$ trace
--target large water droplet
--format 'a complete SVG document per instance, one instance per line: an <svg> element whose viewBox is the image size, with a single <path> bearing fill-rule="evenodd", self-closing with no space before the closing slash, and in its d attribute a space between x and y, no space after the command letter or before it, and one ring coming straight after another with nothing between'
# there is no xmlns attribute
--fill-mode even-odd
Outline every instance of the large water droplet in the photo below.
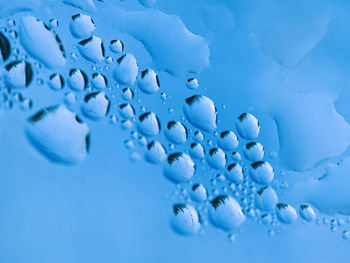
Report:
<svg viewBox="0 0 350 263"><path fill-rule="evenodd" d="M237 137L236 134L231 131L225 131L220 134L219 140L218 142L221 148L226 151L231 151L235 149L238 146L239 142Z"/></svg>
<svg viewBox="0 0 350 263"><path fill-rule="evenodd" d="M199 216L195 208L190 205L186 204L175 204L173 207L173 213L171 217L171 225L174 231L182 235L189 235L197 233L201 226Z"/></svg>
<svg viewBox="0 0 350 263"><path fill-rule="evenodd" d="M122 117L126 119L129 119L134 118L135 114L135 111L131 104L127 103L124 103L119 106L119 112L121 116Z"/></svg>
<svg viewBox="0 0 350 263"><path fill-rule="evenodd" d="M305 220L309 222L315 221L316 215L313 209L310 205L304 205L306 204L302 205L301 204L299 211L301 217Z"/></svg>
<svg viewBox="0 0 350 263"><path fill-rule="evenodd" d="M160 123L158 117L152 112L147 112L139 116L137 124L138 130L144 135L148 137L155 136L159 134L160 130Z"/></svg>
<svg viewBox="0 0 350 263"><path fill-rule="evenodd" d="M151 141L147 146L147 150L145 154L145 158L148 162L153 163L159 163L165 160L167 156L166 150L165 149L162 144L157 141Z"/></svg>
<svg viewBox="0 0 350 263"><path fill-rule="evenodd" d="M79 91L83 91L87 86L88 80L87 76L82 70L78 69L72 69L69 71L68 80L68 84L72 90Z"/></svg>
<svg viewBox="0 0 350 263"><path fill-rule="evenodd" d="M56 90L61 90L64 86L64 80L62 76L59 74L55 73L51 75L50 75L48 83L49 87L53 90L58 91Z"/></svg>
<svg viewBox="0 0 350 263"><path fill-rule="evenodd" d="M179 183L188 181L192 178L195 172L195 164L193 161L187 154L183 153L174 153L170 155L169 155L163 171L165 177L171 181L175 183Z"/></svg>
<svg viewBox="0 0 350 263"><path fill-rule="evenodd" d="M118 40L114 40L110 41L110 50L115 53L119 53L123 52L124 49L124 45L122 41Z"/></svg>
<svg viewBox="0 0 350 263"><path fill-rule="evenodd" d="M244 154L244 155L249 161L256 162L262 160L264 156L264 149L262 145L260 143L256 142L251 142L247 144L246 145L243 150Z"/></svg>
<svg viewBox="0 0 350 263"><path fill-rule="evenodd" d="M243 180L243 171L241 166L237 163L233 163L233 164L228 165L226 174L225 175L227 179L228 180L236 184L238 184L242 182Z"/></svg>
<svg viewBox="0 0 350 263"><path fill-rule="evenodd" d="M278 198L276 193L272 187L263 187L257 192L256 197L256 203L259 208L266 211L274 209L278 201Z"/></svg>
<svg viewBox="0 0 350 263"><path fill-rule="evenodd" d="M114 78L121 84L126 85L133 85L136 80L138 73L138 67L137 62L135 58L132 54L128 53L128 54L124 55L117 60L116 66L113 73Z"/></svg>
<svg viewBox="0 0 350 263"><path fill-rule="evenodd" d="M255 138L259 135L260 130L260 126L258 120L252 115L248 113L242 113L236 120L236 127L238 132L241 137L247 140L251 140Z"/></svg>
<svg viewBox="0 0 350 263"><path fill-rule="evenodd" d="M207 191L205 187L201 184L194 184L191 189L191 197L194 201L198 202L202 202L206 200L207 198Z"/></svg>
<svg viewBox="0 0 350 263"><path fill-rule="evenodd" d="M274 177L274 171L272 167L268 162L263 161L259 161L252 164L251 163L250 171L250 175L253 180L259 184L263 185L267 185L270 184Z"/></svg>
<svg viewBox="0 0 350 263"><path fill-rule="evenodd" d="M151 69L146 69L148 70L144 70L141 74L141 79L139 79L138 84L138 86L141 90L142 91L147 94L153 94L157 92L158 91L160 86L159 81L158 75Z"/></svg>
<svg viewBox="0 0 350 263"><path fill-rule="evenodd" d="M169 123L168 121L167 127L165 130L165 135L167 139L171 142L178 144L181 144L186 142L188 134L187 131L186 127L180 122L176 121L170 121Z"/></svg>
<svg viewBox="0 0 350 263"><path fill-rule="evenodd" d="M186 99L186 102L183 109L186 117L189 122L194 126L205 131L210 132L214 131L216 129L217 113L216 108L212 100L204 96L200 95L195 95Z"/></svg>
<svg viewBox="0 0 350 263"><path fill-rule="evenodd" d="M93 73L92 76L91 84L92 84L94 88L99 89L105 89L108 83L107 79L103 74L99 73Z"/></svg>
<svg viewBox="0 0 350 263"><path fill-rule="evenodd" d="M241 225L245 220L245 216L242 211L241 207L237 201L233 198L229 196L225 195L218 195L215 199L211 201L211 204L209 212L210 219L213 225L225 231L231 231L235 229Z"/></svg>
<svg viewBox="0 0 350 263"><path fill-rule="evenodd" d="M29 140L34 147L41 153L49 159L56 162L69 163L73 163L81 161L85 159L88 153L90 139L88 126L79 119L76 114L70 111L63 105L48 107L42 109L28 119L26 126L26 133Z"/></svg>
<svg viewBox="0 0 350 263"><path fill-rule="evenodd" d="M104 92L95 92L93 93L87 94L84 99L84 103L82 105L82 111L84 115L90 119L94 120L98 120L104 117L108 114L110 106L110 101Z"/></svg>
<svg viewBox="0 0 350 263"><path fill-rule="evenodd" d="M222 169L225 167L226 163L227 160L226 155L220 148L211 148L208 154L208 161L209 165L216 169Z"/></svg>
<svg viewBox="0 0 350 263"><path fill-rule="evenodd" d="M204 153L204 148L201 144L197 143L193 143L190 145L190 149L189 152L191 156L195 159L203 159L204 157L205 151Z"/></svg>
<svg viewBox="0 0 350 263"><path fill-rule="evenodd" d="M94 23L94 22L90 16L83 14L77 14L73 16L72 15L72 20L70 23L70 28L72 35L76 38L86 38L90 37L93 33L96 27Z"/></svg>

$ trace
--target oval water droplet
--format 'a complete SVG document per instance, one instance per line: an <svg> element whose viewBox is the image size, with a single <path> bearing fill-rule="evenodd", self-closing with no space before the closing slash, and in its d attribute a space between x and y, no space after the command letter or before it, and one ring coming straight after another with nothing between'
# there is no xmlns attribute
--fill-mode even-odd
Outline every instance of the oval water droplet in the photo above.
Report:
<svg viewBox="0 0 350 263"><path fill-rule="evenodd" d="M226 155L220 148L213 148L209 150L208 157L207 156L209 165L215 169L222 169L225 167L226 163L227 160Z"/></svg>
<svg viewBox="0 0 350 263"><path fill-rule="evenodd" d="M145 158L148 162L156 164L157 163L159 163L163 161L167 158L167 154L165 149L162 144L157 141L151 141L147 146L147 150L145 154Z"/></svg>
<svg viewBox="0 0 350 263"><path fill-rule="evenodd" d="M264 156L264 149L262 145L258 142L251 142L247 144L246 145L243 150L245 158L249 160L249 161L256 162L262 160Z"/></svg>
<svg viewBox="0 0 350 263"><path fill-rule="evenodd" d="M209 213L210 220L213 225L225 231L230 231L234 230L240 226L245 220L245 216L242 211L241 207L235 199L230 196L224 195L219 195L213 200L211 202Z"/></svg>
<svg viewBox="0 0 350 263"><path fill-rule="evenodd" d="M114 78L121 84L130 86L133 85L136 80L138 73L138 67L137 62L135 58L132 54L129 53L124 55L117 60L116 66L113 73Z"/></svg>
<svg viewBox="0 0 350 263"><path fill-rule="evenodd" d="M272 187L263 187L257 192L256 197L256 203L258 207L262 210L268 211L274 209L278 201L278 198L276 193Z"/></svg>
<svg viewBox="0 0 350 263"><path fill-rule="evenodd" d="M171 225L174 231L179 234L184 235L189 235L196 234L200 228L201 227L200 220L199 216L195 208L190 205L181 203L182 204L175 204L173 207L173 213L171 217Z"/></svg>
<svg viewBox="0 0 350 263"><path fill-rule="evenodd" d="M204 158L204 154L205 154L204 148L201 144L197 143L193 143L190 145L190 149L189 152L191 156L195 159L202 159Z"/></svg>
<svg viewBox="0 0 350 263"><path fill-rule="evenodd" d="M99 89L105 89L107 87L108 83L107 79L103 74L99 73L93 73L92 75L91 84L92 84L94 88Z"/></svg>
<svg viewBox="0 0 350 263"><path fill-rule="evenodd" d="M72 69L69 71L68 80L68 84L72 90L77 91L83 91L87 86L88 80L87 76L82 70L78 69Z"/></svg>
<svg viewBox="0 0 350 263"><path fill-rule="evenodd" d="M9 63L5 68L5 78L7 85L11 88L24 88L30 85L31 82L33 78L33 72L32 67L28 62L21 60L22 61L17 61Z"/></svg>
<svg viewBox="0 0 350 263"><path fill-rule="evenodd" d="M195 95L186 99L185 102L186 102L183 109L186 117L189 122L194 126L198 128L207 132L211 132L216 129L217 115L217 111L215 106L212 100L207 97L200 95Z"/></svg>
<svg viewBox="0 0 350 263"><path fill-rule="evenodd" d="M260 130L260 126L258 121L254 116L249 113L242 113L236 120L236 127L238 132L241 137L247 140L252 140L257 137L258 137Z"/></svg>
<svg viewBox="0 0 350 263"><path fill-rule="evenodd" d="M239 152L232 152L231 157L233 161L237 162L241 161L241 156Z"/></svg>
<svg viewBox="0 0 350 263"><path fill-rule="evenodd" d="M70 23L70 28L72 35L76 38L86 38L90 37L93 33L96 27L94 22L90 16L83 14L77 14L73 16L72 15L72 19Z"/></svg>
<svg viewBox="0 0 350 263"><path fill-rule="evenodd" d="M135 111L131 104L127 103L124 103L119 106L119 112L122 117L126 119L130 119L134 117L135 115Z"/></svg>
<svg viewBox="0 0 350 263"><path fill-rule="evenodd" d="M181 144L186 142L188 135L187 129L186 128L181 122L175 121L169 121L165 130L165 135L168 140L176 144Z"/></svg>
<svg viewBox="0 0 350 263"><path fill-rule="evenodd" d="M274 177L274 171L272 167L268 162L263 161L259 161L252 164L251 163L250 170L250 175L253 180L257 183L263 185L267 185L271 183Z"/></svg>
<svg viewBox="0 0 350 263"><path fill-rule="evenodd" d="M51 89L56 91L59 90L63 89L65 82L64 84L64 79L61 74L55 73L51 75L50 75L49 79L48 84Z"/></svg>
<svg viewBox="0 0 350 263"><path fill-rule="evenodd" d="M228 165L227 170L225 176L227 179L228 180L236 184L238 184L242 182L243 180L243 171L241 166L237 163L233 163L233 164Z"/></svg>
<svg viewBox="0 0 350 263"><path fill-rule="evenodd" d="M299 213L302 218L308 222L311 222L315 220L316 216L316 215L313 209L310 205L309 205L304 204L300 206Z"/></svg>
<svg viewBox="0 0 350 263"><path fill-rule="evenodd" d="M163 170L164 176L171 181L175 183L179 183L188 181L192 178L195 172L195 164L193 161L187 154L183 153L174 153L170 155L169 155L166 163Z"/></svg>
<svg viewBox="0 0 350 263"><path fill-rule="evenodd" d="M68 163L75 163L84 160L88 154L90 139L88 126L79 119L76 114L68 110L64 105L48 107L42 109L28 119L26 126L26 133L29 140L34 147L42 154L50 160L57 162Z"/></svg>
<svg viewBox="0 0 350 263"><path fill-rule="evenodd" d="M142 71L141 76L141 77L138 82L138 86L140 89L142 91L147 94L152 94L156 93L159 89L160 87L158 75L151 69L149 69Z"/></svg>
<svg viewBox="0 0 350 263"><path fill-rule="evenodd" d="M124 45L122 41L120 40L114 40L110 41L110 50L115 53L119 53L123 52L124 48Z"/></svg>
<svg viewBox="0 0 350 263"><path fill-rule="evenodd" d="M132 90L129 88L124 88L122 91L122 98L125 100L132 100L134 95Z"/></svg>
<svg viewBox="0 0 350 263"><path fill-rule="evenodd" d="M151 112L146 112L139 116L137 124L138 130L144 135L148 137L155 136L159 134L160 130L160 123L158 118L155 113Z"/></svg>
<svg viewBox="0 0 350 263"><path fill-rule="evenodd" d="M82 105L82 111L85 116L90 119L94 120L98 120L104 117L108 114L110 106L110 101L104 92L95 92L93 93L87 94L84 99L84 103Z"/></svg>
<svg viewBox="0 0 350 263"><path fill-rule="evenodd" d="M236 134L231 131L225 131L220 134L219 140L218 142L221 148L226 151L231 151L235 149L238 146L239 142L237 137Z"/></svg>
<svg viewBox="0 0 350 263"><path fill-rule="evenodd" d="M207 191L205 187L201 184L194 184L191 189L191 197L194 201L198 202L202 202L206 200L207 198Z"/></svg>
<svg viewBox="0 0 350 263"><path fill-rule="evenodd" d="M297 219L297 215L296 211L291 205L279 203L276 207L277 207L277 216L280 221L285 224L289 224L293 222Z"/></svg>
<svg viewBox="0 0 350 263"><path fill-rule="evenodd" d="M78 49L81 55L86 59L94 63L96 63L100 62L104 60L105 53L104 46L102 41L99 37L93 36L91 37L86 39L79 42L78 47Z"/></svg>
<svg viewBox="0 0 350 263"><path fill-rule="evenodd" d="M200 143L203 142L204 138L204 136L200 131L196 131L194 134L194 139L198 142Z"/></svg>

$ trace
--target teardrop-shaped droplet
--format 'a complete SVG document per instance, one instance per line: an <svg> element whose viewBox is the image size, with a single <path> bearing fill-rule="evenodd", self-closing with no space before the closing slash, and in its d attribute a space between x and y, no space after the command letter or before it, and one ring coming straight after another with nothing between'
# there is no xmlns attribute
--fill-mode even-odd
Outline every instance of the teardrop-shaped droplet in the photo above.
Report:
<svg viewBox="0 0 350 263"><path fill-rule="evenodd" d="M315 220L316 216L316 215L312 207L309 205L303 204L305 205L301 205L299 211L301 217L308 222L311 222Z"/></svg>
<svg viewBox="0 0 350 263"><path fill-rule="evenodd" d="M31 82L33 78L33 73L32 66L27 62L22 60L20 61L16 61L8 64L5 68L5 78L7 85L11 88L24 88L30 85Z"/></svg>
<svg viewBox="0 0 350 263"><path fill-rule="evenodd" d="M86 38L90 37L93 33L96 27L91 17L87 15L79 13L73 16L72 15L72 19L70 23L70 28L72 35L76 38Z"/></svg>
<svg viewBox="0 0 350 263"><path fill-rule="evenodd" d="M135 111L132 105L128 103L124 103L119 106L119 112L122 117L126 119L129 119L134 118L135 114Z"/></svg>
<svg viewBox="0 0 350 263"><path fill-rule="evenodd" d="M195 172L195 164L191 158L187 154L183 153L174 153L170 155L169 155L163 171L165 177L171 181L175 183L179 183L188 181L192 178Z"/></svg>
<svg viewBox="0 0 350 263"><path fill-rule="evenodd" d="M132 54L128 53L128 54L124 55L117 60L116 66L113 73L114 78L121 84L124 85L129 85L129 86L133 85L136 80L138 73L138 67L137 62L135 58Z"/></svg>
<svg viewBox="0 0 350 263"><path fill-rule="evenodd" d="M110 41L110 50L115 53L119 53L123 52L124 48L124 45L122 41L120 40L114 40Z"/></svg>
<svg viewBox="0 0 350 263"><path fill-rule="evenodd" d="M65 82L64 84L64 79L61 74L55 73L51 75L50 75L49 79L48 84L51 89L56 91L59 90L63 89Z"/></svg>
<svg viewBox="0 0 350 263"><path fill-rule="evenodd" d="M227 179L228 180L236 184L238 184L242 182L243 180L243 171L241 166L237 163L233 163L233 164L228 165L226 174L225 175Z"/></svg>
<svg viewBox="0 0 350 263"><path fill-rule="evenodd" d="M94 120L98 120L104 117L108 114L110 106L110 101L104 92L96 92L85 95L84 102L82 105L82 111L85 116L90 119Z"/></svg>
<svg viewBox="0 0 350 263"><path fill-rule="evenodd" d="M151 69L146 69L148 70L144 70L141 74L141 79L139 79L138 84L138 88L139 86L140 90L147 94L152 94L156 93L159 89L160 86L159 81L158 75Z"/></svg>
<svg viewBox="0 0 350 263"><path fill-rule="evenodd" d="M262 145L258 142L251 142L247 144L246 145L243 150L245 158L253 162L261 161L263 159L264 155L264 149Z"/></svg>
<svg viewBox="0 0 350 263"><path fill-rule="evenodd" d="M183 235L189 235L196 234L200 228L201 227L199 215L198 214L194 207L188 204L185 204L181 203L179 204L175 204L173 207L173 211L170 222L173 229L176 233Z"/></svg>
<svg viewBox="0 0 350 263"><path fill-rule="evenodd" d="M209 165L215 169L222 169L225 167L226 163L227 160L226 155L220 148L213 148L209 150L208 157L208 161Z"/></svg>
<svg viewBox="0 0 350 263"><path fill-rule="evenodd" d="M152 112L147 112L139 116L137 124L138 130L144 135L148 137L155 136L159 134L160 130L160 123L158 117Z"/></svg>
<svg viewBox="0 0 350 263"><path fill-rule="evenodd" d="M187 131L186 127L180 122L176 121L169 121L165 130L165 135L168 140L176 144L181 144L186 142L188 134Z"/></svg>
<svg viewBox="0 0 350 263"><path fill-rule="evenodd" d="M202 202L206 200L207 198L207 191L205 187L201 184L194 184L191 189L191 197L194 201L198 202Z"/></svg>
<svg viewBox="0 0 350 263"><path fill-rule="evenodd" d="M83 91L87 86L88 80L87 76L82 70L78 69L72 69L69 71L68 80L68 84L72 90L77 91Z"/></svg>
<svg viewBox="0 0 350 263"><path fill-rule="evenodd" d="M274 171L272 167L268 162L263 161L259 161L252 164L251 163L250 171L250 175L253 180L257 183L263 185L267 185L271 183L274 177Z"/></svg>
<svg viewBox="0 0 350 263"><path fill-rule="evenodd" d="M153 163L159 163L163 161L167 158L167 154L165 149L162 144L157 141L151 141L147 146L147 150L145 154L145 158L148 162Z"/></svg>
<svg viewBox="0 0 350 263"><path fill-rule="evenodd" d="M106 88L108 83L107 79L103 74L99 73L93 73L92 76L91 83L94 88L99 89L104 89Z"/></svg>
<svg viewBox="0 0 350 263"><path fill-rule="evenodd" d="M276 207L277 207L277 216L280 221L285 224L289 224L293 222L297 219L297 215L296 211L291 205L279 203Z"/></svg>
<svg viewBox="0 0 350 263"><path fill-rule="evenodd" d="M193 143L190 146L190 148L189 152L191 156L195 159L200 159L200 160L204 158L205 153L204 148L200 143Z"/></svg>
<svg viewBox="0 0 350 263"><path fill-rule="evenodd" d="M257 192L256 197L256 203L258 207L262 210L268 211L274 209L278 201L278 198L276 193L272 187L263 187Z"/></svg>
<svg viewBox="0 0 350 263"><path fill-rule="evenodd" d="M242 113L236 120L236 127L238 132L241 137L247 140L252 140L258 137L260 130L260 126L258 121L254 116L249 113Z"/></svg>
<svg viewBox="0 0 350 263"><path fill-rule="evenodd" d="M105 53L104 46L102 41L99 37L93 36L91 37L86 39L79 42L78 47L78 49L81 55L86 59L94 63L100 62L104 60Z"/></svg>
<svg viewBox="0 0 350 263"><path fill-rule="evenodd" d="M225 131L220 134L220 136L218 142L221 148L226 151L231 151L235 149L238 146L239 142L237 137L236 134L231 131Z"/></svg>

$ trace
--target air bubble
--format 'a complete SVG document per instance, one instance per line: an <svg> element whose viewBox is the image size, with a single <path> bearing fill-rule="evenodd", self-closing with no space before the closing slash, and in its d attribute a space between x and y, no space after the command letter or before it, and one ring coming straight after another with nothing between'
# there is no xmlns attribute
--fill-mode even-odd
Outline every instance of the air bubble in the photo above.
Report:
<svg viewBox="0 0 350 263"><path fill-rule="evenodd" d="M123 52L124 49L124 45L122 41L118 40L114 40L110 41L110 50L115 53L119 53Z"/></svg>
<svg viewBox="0 0 350 263"><path fill-rule="evenodd" d="M242 113L236 120L236 127L238 132L241 137L247 140L252 140L257 137L258 137L260 130L260 126L258 120L252 115L248 113Z"/></svg>
<svg viewBox="0 0 350 263"><path fill-rule="evenodd" d="M188 181L192 178L195 172L195 164L193 161L187 154L178 152L180 153L174 153L168 156L167 161L164 167L163 172L165 177L171 181L175 183L179 183Z"/></svg>
<svg viewBox="0 0 350 263"><path fill-rule="evenodd" d="M87 86L88 80L87 76L82 70L78 69L71 69L69 72L68 79L68 83L71 89L75 91L83 91Z"/></svg>
<svg viewBox="0 0 350 263"><path fill-rule="evenodd" d="M139 79L138 84L138 88L139 86L140 90L147 94L152 94L156 93L159 89L160 86L159 81L158 75L151 69L146 69L148 70L144 70L141 74L141 79Z"/></svg>
<svg viewBox="0 0 350 263"><path fill-rule="evenodd" d="M293 222L297 219L297 214L295 209L291 206L287 204L284 204L281 203L277 204L277 214L278 218L281 222L285 224L289 224Z"/></svg>
<svg viewBox="0 0 350 263"><path fill-rule="evenodd" d="M211 132L216 129L217 115L217 111L215 106L212 100L204 96L200 95L195 95L188 98L184 101L186 102L183 109L186 117L189 122L194 126L198 128L207 132Z"/></svg>
<svg viewBox="0 0 350 263"><path fill-rule="evenodd" d="M211 201L211 204L209 212L210 220L213 225L225 231L232 231L242 225L245 220L245 216L239 204L235 199L230 196L224 195L218 195L215 199Z"/></svg>
<svg viewBox="0 0 350 263"><path fill-rule="evenodd" d="M186 127L180 122L176 121L169 121L167 125L167 129L165 129L165 135L168 140L176 144L181 144L186 142L188 134L187 131Z"/></svg>
<svg viewBox="0 0 350 263"><path fill-rule="evenodd" d="M93 36L91 37L86 39L79 42L78 49L81 55L86 59L94 63L100 62L104 60L105 53L104 48L103 42L102 41L99 37Z"/></svg>
<svg viewBox="0 0 350 263"><path fill-rule="evenodd" d="M88 153L90 141L89 130L88 126L79 119L76 114L68 110L64 105L48 107L42 109L28 119L26 126L26 133L29 140L34 147L41 153L50 160L57 162L68 163L75 163L84 160Z"/></svg>
<svg viewBox="0 0 350 263"><path fill-rule="evenodd" d="M278 201L278 198L276 193L272 187L262 187L256 194L256 203L258 207L262 210L267 211L274 209Z"/></svg>
<svg viewBox="0 0 350 263"><path fill-rule="evenodd" d="M157 163L159 163L163 161L167 158L167 154L165 149L162 144L157 141L151 141L147 146L147 150L145 154L145 158L148 162L156 164Z"/></svg>
<svg viewBox="0 0 350 263"><path fill-rule="evenodd" d="M274 177L274 171L272 167L268 162L263 161L259 161L252 164L251 163L250 170L250 175L253 180L257 183L263 185L267 185L271 183Z"/></svg>
<svg viewBox="0 0 350 263"><path fill-rule="evenodd" d="M76 38L85 38L90 37L93 33L96 27L94 23L94 22L90 16L83 14L77 14L73 16L72 15L72 20L70 23L70 28L72 35Z"/></svg>
<svg viewBox="0 0 350 263"><path fill-rule="evenodd" d="M255 162L262 160L264 156L264 149L262 145L258 142L251 142L247 144L246 145L243 150L245 158L250 161Z"/></svg>
<svg viewBox="0 0 350 263"><path fill-rule="evenodd" d="M242 182L243 180L243 171L241 166L237 163L232 163L234 164L230 164L227 168L227 171L225 175L228 181L233 182L233 183L238 184Z"/></svg>
<svg viewBox="0 0 350 263"><path fill-rule="evenodd" d="M137 124L138 130L144 135L148 137L155 136L159 134L160 130L160 123L158 117L152 112L147 112L139 116Z"/></svg>
<svg viewBox="0 0 350 263"><path fill-rule="evenodd" d="M33 78L33 72L32 67L28 62L21 60L23 61L16 61L8 64L5 68L6 69L5 74L5 79L10 88L24 88L28 86L31 82Z"/></svg>
<svg viewBox="0 0 350 263"><path fill-rule="evenodd" d="M211 148L208 154L208 161L209 165L215 169L222 169L225 167L227 158L226 159L226 154L219 148Z"/></svg>
<svg viewBox="0 0 350 263"><path fill-rule="evenodd" d="M90 119L94 120L98 120L104 117L108 114L110 106L110 101L104 92L95 92L93 93L87 94L84 99L84 103L82 105L82 111L85 116Z"/></svg>
<svg viewBox="0 0 350 263"><path fill-rule="evenodd" d="M138 73L138 67L137 62L135 58L132 54L128 53L128 54L121 56L117 61L113 74L114 77L120 84L132 86L136 80Z"/></svg>
<svg viewBox="0 0 350 263"><path fill-rule="evenodd" d="M236 134L231 131L225 131L220 134L219 140L218 142L221 148L226 151L231 151L235 149L238 146L239 142L237 137Z"/></svg>
<svg viewBox="0 0 350 263"><path fill-rule="evenodd" d="M171 217L171 225L174 231L179 234L184 235L189 235L196 234L200 228L201 227L200 220L199 216L195 208L190 205L186 204L175 204L173 207L173 213Z"/></svg>

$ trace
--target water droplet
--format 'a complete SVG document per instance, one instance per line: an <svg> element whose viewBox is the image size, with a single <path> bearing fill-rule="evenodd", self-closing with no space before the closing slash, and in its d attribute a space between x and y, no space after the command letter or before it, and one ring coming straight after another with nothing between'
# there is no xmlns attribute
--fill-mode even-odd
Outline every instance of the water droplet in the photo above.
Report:
<svg viewBox="0 0 350 263"><path fill-rule="evenodd" d="M132 86L136 80L138 73L138 67L137 62L135 58L132 54L128 53L120 57L117 61L113 74L114 77L120 84Z"/></svg>
<svg viewBox="0 0 350 263"><path fill-rule="evenodd" d="M211 148L208 154L208 161L209 165L215 169L222 169L225 167L226 163L226 154L219 148Z"/></svg>
<svg viewBox="0 0 350 263"><path fill-rule="evenodd" d="M139 86L140 90L147 94L152 94L156 93L159 89L160 86L159 81L158 75L151 69L147 69L147 70L142 71L141 75L141 79L139 79L138 84L138 88Z"/></svg>
<svg viewBox="0 0 350 263"><path fill-rule="evenodd" d="M147 150L145 154L145 160L151 163L159 163L163 161L167 158L167 154L165 149L162 144L157 141L151 141L147 146Z"/></svg>
<svg viewBox="0 0 350 263"><path fill-rule="evenodd" d="M261 217L261 219L263 224L267 225L271 224L272 220L272 216L269 214L263 214Z"/></svg>
<svg viewBox="0 0 350 263"><path fill-rule="evenodd" d="M225 175L227 179L228 180L236 184L238 184L242 182L243 180L243 172L242 168L239 164L235 163L232 163L234 164L230 164L227 168L227 171Z"/></svg>
<svg viewBox="0 0 350 263"><path fill-rule="evenodd" d="M183 153L174 153L170 155L169 155L163 171L165 177L171 181L175 183L185 182L186 181L190 180L193 176L195 172L195 164L193 161L187 154Z"/></svg>
<svg viewBox="0 0 350 263"><path fill-rule="evenodd" d="M121 123L121 128L125 130L130 130L132 128L133 124L133 123L132 121L128 119L129 120L122 120Z"/></svg>
<svg viewBox="0 0 350 263"><path fill-rule="evenodd" d="M180 122L176 121L170 121L169 123L168 121L167 127L165 130L165 135L168 140L176 144L181 144L186 142L188 134L187 131L186 127Z"/></svg>
<svg viewBox="0 0 350 263"><path fill-rule="evenodd" d="M246 144L243 150L244 154L244 155L249 161L256 162L262 160L264 156L264 149L262 145L258 142L251 142L247 144Z"/></svg>
<svg viewBox="0 0 350 263"><path fill-rule="evenodd" d="M130 119L134 117L135 115L135 111L133 107L131 107L133 106L127 103L124 103L119 106L119 112L122 117L126 119Z"/></svg>
<svg viewBox="0 0 350 263"><path fill-rule="evenodd" d="M231 157L233 161L237 162L241 161L241 156L239 152L232 152Z"/></svg>
<svg viewBox="0 0 350 263"><path fill-rule="evenodd" d="M194 207L190 205L180 203L182 204L175 204L173 207L173 212L171 218L171 225L174 231L179 234L184 235L189 235L196 234L200 228L201 227L200 223L200 219L198 214Z"/></svg>
<svg viewBox="0 0 350 263"><path fill-rule="evenodd" d="M7 84L12 88L24 88L28 86L31 82L33 78L33 72L32 67L28 62L24 61L16 61L8 64L5 68L6 69L5 74L5 79Z"/></svg>
<svg viewBox="0 0 350 263"><path fill-rule="evenodd" d="M59 23L57 19L50 19L49 21L49 25L51 29L57 28L59 25Z"/></svg>
<svg viewBox="0 0 350 263"><path fill-rule="evenodd" d="M276 193L272 187L262 187L256 194L256 203L258 207L262 210L267 211L274 209L278 201L278 198Z"/></svg>
<svg viewBox="0 0 350 263"><path fill-rule="evenodd" d="M92 76L91 84L92 84L94 88L99 89L104 89L106 88L108 83L107 79L103 74L99 73L93 73Z"/></svg>
<svg viewBox="0 0 350 263"><path fill-rule="evenodd" d="M76 38L85 38L90 37L93 33L96 27L94 23L94 22L90 16L83 14L77 14L73 16L72 15L72 19L70 23L70 28L72 35Z"/></svg>
<svg viewBox="0 0 350 263"><path fill-rule="evenodd" d="M75 91L83 91L87 86L88 80L87 76L82 70L78 69L71 69L69 72L68 79L68 83L71 89Z"/></svg>
<svg viewBox="0 0 350 263"><path fill-rule="evenodd" d="M118 40L114 40L110 41L110 50L115 53L119 53L123 52L124 49L124 45L122 41Z"/></svg>
<svg viewBox="0 0 350 263"><path fill-rule="evenodd" d="M130 88L124 88L122 92L123 92L122 94L122 98L125 100L132 100L134 95L133 92Z"/></svg>
<svg viewBox="0 0 350 263"><path fill-rule="evenodd" d="M55 73L51 75L50 75L48 83L49 87L53 90L58 91L56 90L61 90L64 86L64 80L62 76L59 74Z"/></svg>
<svg viewBox="0 0 350 263"><path fill-rule="evenodd" d="M278 218L282 223L289 224L293 222L297 219L297 215L296 211L292 206L285 204L280 203L278 204L277 205L277 214Z"/></svg>
<svg viewBox="0 0 350 263"><path fill-rule="evenodd" d="M225 231L230 231L234 230L242 224L245 220L245 216L239 204L235 199L230 196L224 195L218 195L215 199L211 201L211 205L210 207L209 214L211 222L214 226L219 228Z"/></svg>
<svg viewBox="0 0 350 263"><path fill-rule="evenodd" d="M26 126L26 133L29 140L34 147L41 153L49 159L56 162L69 163L73 163L81 161L85 159L88 153L90 141L89 130L88 126L77 117L76 114L68 110L64 105L48 107L42 109L28 119Z"/></svg>
<svg viewBox="0 0 350 263"><path fill-rule="evenodd" d="M110 106L110 101L104 92L96 92L88 94L87 94L84 99L84 103L82 104L82 108L81 108L84 115L88 118L94 120L98 120L104 117L108 114Z"/></svg>
<svg viewBox="0 0 350 263"><path fill-rule="evenodd" d="M207 198L207 191L205 187L201 184L194 184L191 189L191 197L194 201L198 202L202 202L206 200Z"/></svg>
<svg viewBox="0 0 350 263"><path fill-rule="evenodd" d="M2 61L3 61L7 60L10 55L11 51L11 48L10 43L6 37L1 33L0 34L0 49Z"/></svg>
<svg viewBox="0 0 350 263"><path fill-rule="evenodd" d="M255 138L259 135L260 130L260 126L258 120L252 115L248 113L242 113L236 120L236 127L238 132L241 137L247 140L251 140Z"/></svg>
<svg viewBox="0 0 350 263"><path fill-rule="evenodd" d="M155 136L159 134L160 130L160 123L158 117L152 112L146 112L139 116L137 124L138 130L144 135L148 137Z"/></svg>
<svg viewBox="0 0 350 263"><path fill-rule="evenodd" d="M198 143L193 143L190 145L190 149L189 152L191 156L195 159L203 159L204 157L204 149L202 145Z"/></svg>
<svg viewBox="0 0 350 263"><path fill-rule="evenodd" d="M64 96L64 102L67 106L68 107L69 107L75 104L77 99L76 98L75 94L72 92L66 92Z"/></svg>
<svg viewBox="0 0 350 263"><path fill-rule="evenodd" d="M200 95L194 95L194 96L187 98L183 109L186 117L189 122L194 126L198 128L207 132L213 132L216 128L217 117L217 113L216 108L212 100L204 96Z"/></svg>
<svg viewBox="0 0 350 263"><path fill-rule="evenodd" d="M194 139L198 142L200 143L203 142L204 138L204 136L200 131L196 131L194 134Z"/></svg>
<svg viewBox="0 0 350 263"><path fill-rule="evenodd" d="M99 37L93 36L79 42L78 49L81 55L86 59L94 63L100 62L104 60L105 53L104 46L102 41Z"/></svg>
<svg viewBox="0 0 350 263"><path fill-rule="evenodd" d="M342 238L345 240L350 240L350 231L348 231L344 230L342 234Z"/></svg>
<svg viewBox="0 0 350 263"><path fill-rule="evenodd" d="M252 164L251 163L250 170L250 175L253 180L257 183L262 185L266 185L270 184L274 177L274 172L272 166L267 162L263 161L259 161Z"/></svg>
<svg viewBox="0 0 350 263"><path fill-rule="evenodd" d="M231 131L225 131L220 134L219 140L218 142L221 148L226 151L231 151L235 149L238 146L239 142L237 137L236 134Z"/></svg>
<svg viewBox="0 0 350 263"><path fill-rule="evenodd" d="M198 86L199 84L197 79L195 78L189 78L187 81L186 86L190 89L194 89L198 88Z"/></svg>
<svg viewBox="0 0 350 263"><path fill-rule="evenodd" d="M32 109L33 105L33 103L31 99L27 98L23 98L20 102L20 107L22 111L28 111Z"/></svg>
<svg viewBox="0 0 350 263"><path fill-rule="evenodd" d="M300 206L299 212L301 217L305 220L309 222L315 221L316 215L313 209L310 205L306 205L304 204Z"/></svg>

